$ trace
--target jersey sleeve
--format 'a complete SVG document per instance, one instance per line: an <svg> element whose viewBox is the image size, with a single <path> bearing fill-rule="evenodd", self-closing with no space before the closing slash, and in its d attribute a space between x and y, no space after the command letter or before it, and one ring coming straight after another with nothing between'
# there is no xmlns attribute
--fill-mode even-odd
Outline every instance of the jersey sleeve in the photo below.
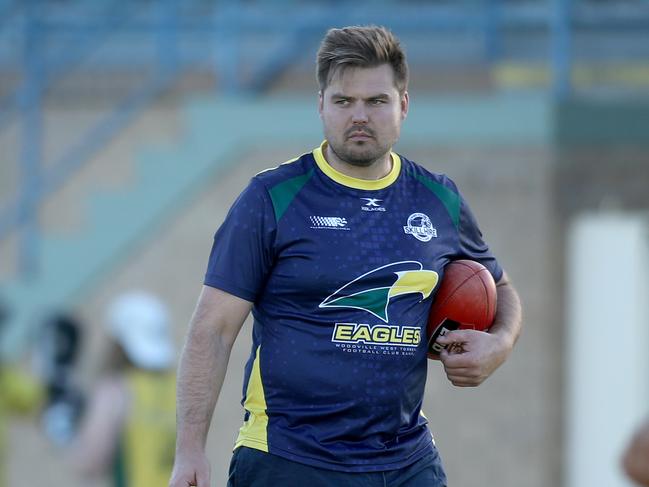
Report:
<svg viewBox="0 0 649 487"><path fill-rule="evenodd" d="M460 207L458 231L459 231L459 244L460 258L478 261L488 269L497 283L500 280L504 271L484 240L482 233L472 212L469 206L462 196L460 199Z"/></svg>
<svg viewBox="0 0 649 487"><path fill-rule="evenodd" d="M459 219L458 223L459 243L459 252L458 259L467 259L479 262L488 269L497 283L503 275L503 270L483 238L480 229L471 209L466 201L452 181L448 180L453 187L459 198Z"/></svg>
<svg viewBox="0 0 649 487"><path fill-rule="evenodd" d="M254 303L263 288L274 259L274 246L276 231L276 225L273 207L266 189L262 183L253 178L248 186L237 199L230 209L224 222L216 232L208 263L204 284L224 291Z"/></svg>

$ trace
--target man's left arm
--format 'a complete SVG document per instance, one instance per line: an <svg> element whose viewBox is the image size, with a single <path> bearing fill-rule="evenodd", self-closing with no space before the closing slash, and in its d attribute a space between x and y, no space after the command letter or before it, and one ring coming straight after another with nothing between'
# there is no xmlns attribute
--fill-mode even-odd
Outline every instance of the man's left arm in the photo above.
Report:
<svg viewBox="0 0 649 487"><path fill-rule="evenodd" d="M448 345L441 353L440 358L444 366L448 379L453 385L461 387L474 387L479 385L487 379L507 358L511 352L520 334L522 323L522 311L519 295L504 272L497 284L497 307L494 322L488 332L472 330L459 330L453 331L438 339L439 344ZM461 346L461 353L453 352L453 344Z"/></svg>
<svg viewBox="0 0 649 487"><path fill-rule="evenodd" d="M649 486L649 419L647 422L636 431L627 446L622 459L623 463L623 467L627 475L639 485L645 486Z"/></svg>

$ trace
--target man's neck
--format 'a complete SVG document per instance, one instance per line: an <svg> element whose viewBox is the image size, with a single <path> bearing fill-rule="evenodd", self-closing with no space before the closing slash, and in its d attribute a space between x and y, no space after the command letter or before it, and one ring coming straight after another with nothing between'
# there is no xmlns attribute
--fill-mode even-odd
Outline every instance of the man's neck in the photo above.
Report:
<svg viewBox="0 0 649 487"><path fill-rule="evenodd" d="M331 148L329 144L326 144L323 154L328 164L340 173L357 179L368 180L378 180L388 175L392 171L393 162L390 151L378 159L368 166L357 166L346 162L340 159Z"/></svg>

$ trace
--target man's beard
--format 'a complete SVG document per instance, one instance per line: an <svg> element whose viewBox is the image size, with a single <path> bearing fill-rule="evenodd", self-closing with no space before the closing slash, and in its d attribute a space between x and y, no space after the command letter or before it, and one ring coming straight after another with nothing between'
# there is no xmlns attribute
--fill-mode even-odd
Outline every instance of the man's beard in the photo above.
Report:
<svg viewBox="0 0 649 487"><path fill-rule="evenodd" d="M368 167L389 152L391 145L385 146L375 144L371 142L377 142L372 132L367 129L361 130L373 138L361 143L349 139L349 136L359 129L351 129L345 135L345 141L339 146L333 146L330 139L329 144L331 149L340 160L356 167Z"/></svg>
<svg viewBox="0 0 649 487"><path fill-rule="evenodd" d="M331 147L332 150L340 160L354 166L361 167L369 167L383 154L378 151L373 150L368 147L360 151L351 151L344 147L338 148Z"/></svg>

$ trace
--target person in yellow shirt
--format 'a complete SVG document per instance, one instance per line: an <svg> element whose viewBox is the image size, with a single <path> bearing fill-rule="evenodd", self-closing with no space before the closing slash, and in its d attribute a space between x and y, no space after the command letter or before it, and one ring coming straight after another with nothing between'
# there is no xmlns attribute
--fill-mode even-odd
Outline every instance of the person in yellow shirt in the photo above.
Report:
<svg viewBox="0 0 649 487"><path fill-rule="evenodd" d="M39 411L44 399L44 391L40 384L31 376L17 368L0 364L0 404L0 487L4 487L6 480L7 425L9 417L17 414L24 415L33 414Z"/></svg>
<svg viewBox="0 0 649 487"><path fill-rule="evenodd" d="M0 356L0 477L0 487L5 487L6 483L7 419L11 416L17 414L30 414L39 411L45 396L43 387L33 377L14 366L6 364ZM6 316L4 309L0 306L0 336Z"/></svg>
<svg viewBox="0 0 649 487"><path fill-rule="evenodd" d="M100 381L92 393L78 433L72 444L71 459L76 470L88 476L111 475L115 487L148 487L166 484L172 469L175 444L175 355L169 329L169 315L166 307L158 298L148 293L136 291L118 296L108 309L108 332L114 342L108 373Z"/></svg>

